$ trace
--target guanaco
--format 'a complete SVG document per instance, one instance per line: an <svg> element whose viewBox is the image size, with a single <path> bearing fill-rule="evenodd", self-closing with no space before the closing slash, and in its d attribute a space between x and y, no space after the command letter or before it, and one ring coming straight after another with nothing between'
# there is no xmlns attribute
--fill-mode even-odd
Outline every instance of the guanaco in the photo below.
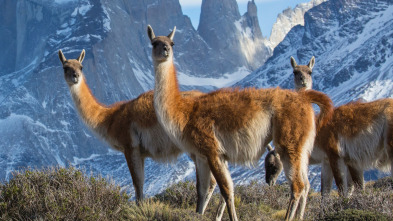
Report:
<svg viewBox="0 0 393 221"><path fill-rule="evenodd" d="M158 122L154 109L153 102L153 91L149 91L132 100L119 102L113 104L109 106L99 103L92 93L86 82L86 79L82 70L83 67L82 62L85 56L85 50L83 50L77 59L71 59L67 60L60 49L58 54L64 70L64 77L71 93L72 98L79 115L88 127L100 137L102 138L114 149L124 153L134 186L137 203L143 199L144 167L145 158L151 158L156 161L161 162L173 162L183 152L169 138ZM197 210L201 213L203 213L216 185L214 178L209 179L210 183L202 182L198 182L201 177L196 165L197 176L197 186L206 185L207 193L204 192L203 199L198 199L202 196L198 190L198 197ZM204 93L197 91L189 91L180 93L183 98L192 100L195 97L200 96ZM192 154L191 157L195 163L195 158Z"/></svg>
<svg viewBox="0 0 393 221"><path fill-rule="evenodd" d="M330 98L323 93L311 90L295 92L278 88L268 89L222 89L190 99L183 98L180 93L173 57L173 40L175 29L167 36L155 36L152 28L148 26L147 31L152 47L152 57L155 74L154 105L158 121L172 140L185 151L195 155L197 159L198 170L204 170L203 174L207 183L210 179L208 174L212 173L220 189L221 194L225 200L230 219L237 220L234 203L233 183L226 162L249 165L257 161L265 151L265 147L272 139L283 163L285 173L291 185L291 197L286 216L287 221L293 219L296 214L299 218L303 217L309 186L307 175L308 157L312 148L317 130L316 125L323 126L330 118L333 107ZM316 103L321 107L321 113L316 124L311 103Z"/></svg>

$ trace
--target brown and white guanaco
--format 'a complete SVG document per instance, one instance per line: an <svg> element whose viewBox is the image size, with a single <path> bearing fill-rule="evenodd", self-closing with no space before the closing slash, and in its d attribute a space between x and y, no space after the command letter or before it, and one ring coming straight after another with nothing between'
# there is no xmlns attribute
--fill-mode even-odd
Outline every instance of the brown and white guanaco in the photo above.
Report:
<svg viewBox="0 0 393 221"><path fill-rule="evenodd" d="M148 34L152 47L152 56L155 74L154 105L158 120L168 135L177 145L185 151L195 155L197 159L198 170L203 170L208 184L210 171L211 171L220 189L221 194L225 200L230 219L237 220L234 203L233 183L227 167L226 162L249 165L259 160L269 142L273 140L276 150L280 154L286 176L291 186L291 197L286 216L287 221L293 219L296 214L299 218L303 217L309 186L307 175L308 157L311 151L317 129L316 125L323 126L330 118L333 107L331 100L323 93L311 90L295 92L278 88L270 89L260 89L248 88L243 90L230 88L222 89L191 99L184 99L180 93L173 57L173 40L175 29L167 36L155 36L152 28L148 26ZM320 105L321 111L316 124L311 102Z"/></svg>
<svg viewBox="0 0 393 221"><path fill-rule="evenodd" d="M99 103L92 93L86 82L86 79L82 71L82 62L85 56L85 51L83 50L77 59L71 59L67 60L60 49L58 54L64 70L64 77L70 90L72 99L79 114L82 119L88 127L102 138L113 148L124 153L132 179L135 190L137 202L143 199L144 167L144 160L149 157L158 162L171 162L177 159L178 155L183 152L170 139L157 121L153 103L153 91L146 92L134 99L129 101L118 102L109 106ZM214 179L209 179L210 183L202 183L207 191L207 195L204 191L204 200L198 200L198 204L197 208L200 213L204 211L212 193L216 185ZM193 97L201 96L204 93L197 91L189 91L179 94L186 99L193 100ZM198 167L197 172L197 185L202 185L198 181L200 179ZM191 157L195 162L195 157L191 155ZM198 198L202 195L198 192Z"/></svg>

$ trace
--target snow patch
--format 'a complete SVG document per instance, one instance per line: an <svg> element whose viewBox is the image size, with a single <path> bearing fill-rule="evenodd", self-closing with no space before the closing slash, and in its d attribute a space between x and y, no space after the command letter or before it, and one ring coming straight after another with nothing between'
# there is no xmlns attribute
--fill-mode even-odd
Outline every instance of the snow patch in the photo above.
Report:
<svg viewBox="0 0 393 221"><path fill-rule="evenodd" d="M69 39L66 41L65 42L75 41L76 42L90 42L90 36L92 35L88 34L86 35L75 37L73 37ZM69 52L70 54L70 51Z"/></svg>
<svg viewBox="0 0 393 221"><path fill-rule="evenodd" d="M154 77L151 75L150 74L151 72L147 70L143 70L143 69L138 63L133 61L130 55L129 57L129 61L133 67L132 69L135 76L139 83L145 92L146 91L151 90L153 87Z"/></svg>
<svg viewBox="0 0 393 221"><path fill-rule="evenodd" d="M393 93L392 95L393 89L393 81L389 79L387 80L379 80L371 82L367 88L360 96L360 98L362 98L367 101L371 101L377 99L389 97L393 98Z"/></svg>
<svg viewBox="0 0 393 221"><path fill-rule="evenodd" d="M83 16L87 15L85 14L94 6L88 1L83 2L85 3L85 4L78 7L76 7L71 15L71 17L75 17L78 13Z"/></svg>
<svg viewBox="0 0 393 221"><path fill-rule="evenodd" d="M48 132L56 132L56 130L51 129L42 123L38 121L33 120L33 119L26 115L21 115L13 113L11 113L7 118L3 119L0 120L0 134L12 133L13 131L17 131L21 128L25 128L27 124L28 125L32 125L32 127L37 126Z"/></svg>
<svg viewBox="0 0 393 221"><path fill-rule="evenodd" d="M88 4L80 6L78 12L79 10L79 13L83 16L85 16L88 11L94 6L90 4L91 3L87 1L86 3Z"/></svg>
<svg viewBox="0 0 393 221"><path fill-rule="evenodd" d="M65 167L66 165L63 160L62 160L58 154L54 154L56 155L54 156L57 162L61 167Z"/></svg>
<svg viewBox="0 0 393 221"><path fill-rule="evenodd" d="M63 126L67 127L71 124L63 120L60 121L60 122Z"/></svg>
<svg viewBox="0 0 393 221"><path fill-rule="evenodd" d="M88 156L90 157L84 158L73 157L74 163L73 161L72 165L75 166L82 163L86 161L90 161L94 159L95 158L97 158L102 155L96 154L91 154L93 155Z"/></svg>
<svg viewBox="0 0 393 221"><path fill-rule="evenodd" d="M54 0L55 3L59 4L63 4L75 1L78 1L76 0Z"/></svg>
<svg viewBox="0 0 393 221"><path fill-rule="evenodd" d="M72 29L69 27L66 28L61 30L57 30L56 33L58 35L69 36L71 33Z"/></svg>
<svg viewBox="0 0 393 221"><path fill-rule="evenodd" d="M212 86L220 88L230 86L241 80L250 74L250 70L244 67L240 67L238 70L233 73L228 73L224 74L222 78L202 78L198 77L190 76L184 73L178 72L178 76L179 82L181 85L192 86Z"/></svg>
<svg viewBox="0 0 393 221"><path fill-rule="evenodd" d="M42 106L45 110L47 106L47 102L45 101L42 102Z"/></svg>
<svg viewBox="0 0 393 221"><path fill-rule="evenodd" d="M104 13L106 17L103 20L103 26L105 31L110 31L111 29L110 25L111 21L109 14L106 7L104 5L102 8Z"/></svg>

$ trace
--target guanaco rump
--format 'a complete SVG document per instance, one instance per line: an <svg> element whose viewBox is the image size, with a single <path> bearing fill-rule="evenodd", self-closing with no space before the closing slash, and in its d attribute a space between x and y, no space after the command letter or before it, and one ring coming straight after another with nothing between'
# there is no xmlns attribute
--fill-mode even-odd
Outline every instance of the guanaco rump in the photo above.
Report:
<svg viewBox="0 0 393 221"><path fill-rule="evenodd" d="M293 57L291 57L291 65L293 69L294 79L294 83L296 91L303 89L308 90L312 89L312 80L311 73L312 75L312 70L315 64L315 57L313 56L308 64L309 65L298 65ZM265 180L268 185L274 185L277 180L279 175L283 169L283 166L279 154L269 145L267 148L268 152L265 158ZM311 155L309 159L309 164L320 163L314 159L312 154ZM312 153L316 151L313 150Z"/></svg>
<svg viewBox="0 0 393 221"><path fill-rule="evenodd" d="M226 162L237 164L251 165L259 159L265 151L265 147L272 139L276 147L276 151L280 154L286 176L291 186L291 196L286 216L287 221L293 219L296 213L299 218L303 217L309 185L307 176L308 158L313 145L317 128L311 103L317 103L321 109L321 114L317 120L320 127L329 120L333 107L331 100L323 93L311 90L296 92L277 88L273 89L222 89L190 99L184 99L180 93L173 57L173 40L175 29L167 36L155 36L152 28L148 26L147 31L152 47L152 58L154 66L155 74L154 105L158 120L172 140L185 151L195 155L197 159L197 166L204 178L199 181L209 183L211 171L216 180L226 204L230 219L237 220L234 203L233 183Z"/></svg>
<svg viewBox="0 0 393 221"><path fill-rule="evenodd" d="M154 109L153 102L153 91L145 92L135 99L128 101L115 103L110 106L104 105L98 102L87 85L85 77L82 71L82 62L85 56L85 51L83 50L77 59L71 59L67 60L60 49L58 54L63 66L65 79L69 87L73 101L80 116L88 127L110 144L111 147L124 153L131 175L136 195L137 202L143 199L144 167L144 162L145 158L149 157L156 161L163 162L170 162L175 160L182 151L172 142L158 123ZM204 200L198 200L197 208L202 214L205 209L211 195L216 185L214 179L210 179L211 183L207 183L205 188L208 189L208 193L204 195ZM197 91L182 92L181 95L186 99L191 99L204 93ZM199 185L198 167L197 169L197 185ZM195 156L190 157L195 161ZM201 205L200 201L206 203ZM199 198L202 195L198 193Z"/></svg>
<svg viewBox="0 0 393 221"><path fill-rule="evenodd" d="M298 65L296 61L293 57L290 58L290 62L293 70L294 82L295 89L298 91L301 90L308 90L312 89L312 71L315 64L315 57L313 56L307 65ZM309 160L309 164L322 164L321 177L321 191L323 195L330 193L332 187L333 177L327 157L321 149L314 148L311 153ZM273 148L268 146L268 152L265 158L265 168L266 176L265 174L266 183L273 186L276 182L283 168L282 163L279 156ZM352 182L351 178L349 184L353 183Z"/></svg>
<svg viewBox="0 0 393 221"><path fill-rule="evenodd" d="M322 127L317 136L315 142L316 147L322 149L328 157L330 165L336 184L341 195L348 195L347 182L345 178L347 167L354 184L356 188L364 189L363 170L374 168L384 171L390 171L393 179L393 99L386 98L370 102L360 102L362 101L352 102L335 108L331 121Z"/></svg>
<svg viewBox="0 0 393 221"><path fill-rule="evenodd" d="M322 182L322 193L330 191L332 183L333 175L340 194L343 195L349 195L353 188L364 189L364 184L363 171L366 169L374 168L386 171L390 170L393 178L393 170L392 172L393 160L393 99L388 98L370 102L351 102L342 106L335 108L332 119L329 123L322 127L317 135L314 148L310 158L310 163L313 161L317 163L321 161L321 156L325 156L322 165L322 170L321 174ZM268 166L271 171L280 169L276 161ZM272 173L268 175L273 179L277 175ZM291 60L292 65L294 60Z"/></svg>

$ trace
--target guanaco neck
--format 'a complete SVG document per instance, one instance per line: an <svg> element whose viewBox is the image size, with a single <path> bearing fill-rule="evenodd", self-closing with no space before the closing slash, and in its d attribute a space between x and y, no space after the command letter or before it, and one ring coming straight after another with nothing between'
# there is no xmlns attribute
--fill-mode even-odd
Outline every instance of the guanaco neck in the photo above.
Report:
<svg viewBox="0 0 393 221"><path fill-rule="evenodd" d="M82 74L79 81L77 84L70 86L70 91L74 102L79 114L86 124L94 131L102 135L102 130L105 125L105 121L111 113L113 108L110 108L98 102L91 92L91 91L87 84L86 85L86 80Z"/></svg>
<svg viewBox="0 0 393 221"><path fill-rule="evenodd" d="M166 61L160 62L154 61L155 77L154 104L154 105L158 119L166 128L171 128L171 130L178 130L182 131L187 121L187 110L184 98L180 94L179 86L176 74L176 70L173 61L173 57L169 57Z"/></svg>

